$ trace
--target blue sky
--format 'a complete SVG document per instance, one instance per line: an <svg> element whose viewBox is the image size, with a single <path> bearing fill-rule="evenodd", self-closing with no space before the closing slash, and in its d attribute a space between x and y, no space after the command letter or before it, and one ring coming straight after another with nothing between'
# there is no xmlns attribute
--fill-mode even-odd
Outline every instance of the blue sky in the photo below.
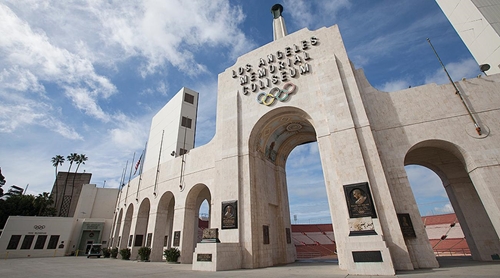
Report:
<svg viewBox="0 0 500 278"><path fill-rule="evenodd" d="M168 0L156 1L100 0L84 1L18 0L0 0L0 166L9 186L14 184L23 187L29 184L28 193L37 194L51 189L54 179L54 169L49 160L56 154L85 153L90 159L79 168L93 174L91 181L101 187L106 179L106 187L117 187L126 161L131 160L134 152L141 152L147 139L151 117L184 85L201 93L196 146L209 142L215 132L217 75L235 63L237 57L272 40L272 19L270 8L274 1L194 1ZM313 29L338 24L349 56L357 68L363 68L371 84L380 90L392 91L433 82L441 84L448 82L425 38L430 38L454 79L475 77L480 73L476 63L434 0L411 0L389 1L357 0L293 1L275 1L284 5L284 15L289 33L305 28ZM302 221L314 218L329 218L328 214L312 213L311 205L325 204L326 199L317 146L312 144L294 149L287 166L291 210ZM423 214L445 212L448 205L438 178L422 167L407 167L418 203ZM67 163L59 169L67 170Z"/></svg>

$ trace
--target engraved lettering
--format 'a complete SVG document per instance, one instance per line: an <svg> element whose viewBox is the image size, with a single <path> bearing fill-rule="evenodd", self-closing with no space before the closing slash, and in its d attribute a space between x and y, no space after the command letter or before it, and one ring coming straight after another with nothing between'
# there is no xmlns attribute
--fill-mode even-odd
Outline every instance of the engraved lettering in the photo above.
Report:
<svg viewBox="0 0 500 278"><path fill-rule="evenodd" d="M269 54L267 57L268 61L268 63L270 63L274 62L274 55L273 54Z"/></svg>
<svg viewBox="0 0 500 278"><path fill-rule="evenodd" d="M265 60L261 58L260 58L258 67L259 66L260 67L265 66Z"/></svg>
<svg viewBox="0 0 500 278"><path fill-rule="evenodd" d="M300 50L298 46L294 44L293 47L294 45L294 49L295 53L301 52L300 51Z"/></svg>
<svg viewBox="0 0 500 278"><path fill-rule="evenodd" d="M304 50L308 49L308 41L304 40L302 42L302 50Z"/></svg>
<svg viewBox="0 0 500 278"><path fill-rule="evenodd" d="M276 69L276 67L275 66L271 64L270 66L269 64L269 69L270 73L274 73Z"/></svg>
<svg viewBox="0 0 500 278"><path fill-rule="evenodd" d="M292 67L290 69L290 77L295 77L296 75L296 69Z"/></svg>
<svg viewBox="0 0 500 278"><path fill-rule="evenodd" d="M299 55L295 55L294 65L295 63L295 65L299 63L302 63L302 61Z"/></svg>
<svg viewBox="0 0 500 278"><path fill-rule="evenodd" d="M277 51L276 54L278 59L283 59L284 57L284 56L283 52L279 51Z"/></svg>
<svg viewBox="0 0 500 278"><path fill-rule="evenodd" d="M285 69L285 63L283 61L279 61L279 70L281 70Z"/></svg>
<svg viewBox="0 0 500 278"><path fill-rule="evenodd" d="M304 60L306 60L306 61L310 59L310 58L309 54L305 51L303 52L304 54Z"/></svg>
<svg viewBox="0 0 500 278"><path fill-rule="evenodd" d="M309 72L309 66L306 62L306 64L299 66L300 70L300 74L302 75L308 72Z"/></svg>
<svg viewBox="0 0 500 278"><path fill-rule="evenodd" d="M247 83L248 81L248 76L245 75L245 76L240 77L240 85L243 85Z"/></svg>
<svg viewBox="0 0 500 278"><path fill-rule="evenodd" d="M285 50L285 55L288 56L292 55L292 49L290 47L286 47Z"/></svg>
<svg viewBox="0 0 500 278"><path fill-rule="evenodd" d="M249 72L251 71L252 67L250 64L247 64L246 67L246 71Z"/></svg>
<svg viewBox="0 0 500 278"><path fill-rule="evenodd" d="M272 82L273 84L277 84L279 81L279 77L275 75L273 75L272 78Z"/></svg>
<svg viewBox="0 0 500 278"><path fill-rule="evenodd" d="M287 72L286 71L282 71L281 74L281 81L285 82L286 80L287 82Z"/></svg>
<svg viewBox="0 0 500 278"><path fill-rule="evenodd" d="M258 77L261 78L266 76L266 68L261 68L263 69L258 69Z"/></svg>
<svg viewBox="0 0 500 278"><path fill-rule="evenodd" d="M311 37L310 41L311 39L311 45L316 45L318 41L318 39L317 38L313 36L314 37Z"/></svg>
<svg viewBox="0 0 500 278"><path fill-rule="evenodd" d="M255 72L251 72L250 75L250 81L254 82L255 80L256 82L256 73Z"/></svg>
<svg viewBox="0 0 500 278"><path fill-rule="evenodd" d="M235 70L232 70L232 78L237 78L237 74Z"/></svg>

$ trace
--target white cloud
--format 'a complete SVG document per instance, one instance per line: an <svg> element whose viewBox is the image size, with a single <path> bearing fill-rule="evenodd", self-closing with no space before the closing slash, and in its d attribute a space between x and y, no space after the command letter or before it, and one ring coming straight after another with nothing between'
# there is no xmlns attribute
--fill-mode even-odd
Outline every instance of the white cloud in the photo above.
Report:
<svg viewBox="0 0 500 278"><path fill-rule="evenodd" d="M394 80L392 81L391 81L384 83L380 89L381 91L388 92L392 92L402 90L408 88L410 83L406 80Z"/></svg>
<svg viewBox="0 0 500 278"><path fill-rule="evenodd" d="M434 212L438 214L443 214L454 213L454 210L451 204L449 203L446 204L440 207L434 207Z"/></svg>
<svg viewBox="0 0 500 278"><path fill-rule="evenodd" d="M284 6L287 7L284 11L284 16L286 21L288 13L290 16L291 22L293 26L299 26L299 28L307 27L313 30L320 26L324 26L334 18L335 18L338 12L345 8L349 8L351 4L349 0L339 0L333 1L329 0L317 1L293 0L284 0Z"/></svg>
<svg viewBox="0 0 500 278"><path fill-rule="evenodd" d="M480 72L477 63L474 59L470 58L461 61L449 63L445 65L445 66L451 77L454 81L458 81L464 78L469 78L476 77ZM449 80L444 71L441 67L434 71L434 73L426 77L425 83L433 83L442 84L449 83Z"/></svg>
<svg viewBox="0 0 500 278"><path fill-rule="evenodd" d="M405 168L412 190L415 196L424 198L437 196L447 198L447 195L442 182L440 178L431 170L425 167L417 165L409 165L404 167Z"/></svg>

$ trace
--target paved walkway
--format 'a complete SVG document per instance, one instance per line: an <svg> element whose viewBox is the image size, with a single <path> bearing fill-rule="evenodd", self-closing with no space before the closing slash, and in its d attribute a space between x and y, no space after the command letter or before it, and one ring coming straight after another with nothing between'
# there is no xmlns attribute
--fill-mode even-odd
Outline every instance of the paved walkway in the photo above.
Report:
<svg viewBox="0 0 500 278"><path fill-rule="evenodd" d="M147 262L127 261L115 259L76 257L57 257L53 258L29 258L0 260L0 276L12 278L25 277L118 277L152 277L261 277L348 277L347 273L339 269L336 261L330 260L316 261L318 260L302 261L283 266L256 269L215 272L199 272L191 270L191 265L181 264L171 264L156 262ZM433 269L398 272L396 277L418 278L423 277L500 277L500 262L475 262L469 257L443 257L438 259L442 268ZM355 277L370 277L368 276L351 276Z"/></svg>

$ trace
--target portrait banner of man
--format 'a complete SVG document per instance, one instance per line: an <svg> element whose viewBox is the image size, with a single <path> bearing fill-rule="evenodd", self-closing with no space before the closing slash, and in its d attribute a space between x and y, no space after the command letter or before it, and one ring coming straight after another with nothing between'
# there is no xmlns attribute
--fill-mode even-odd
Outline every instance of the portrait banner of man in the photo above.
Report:
<svg viewBox="0 0 500 278"><path fill-rule="evenodd" d="M375 209L369 187L368 182L344 185L344 191L345 195L350 218L355 218L368 217L377 218Z"/></svg>
<svg viewBox="0 0 500 278"><path fill-rule="evenodd" d="M222 202L222 206L221 229L234 229L238 228L237 209L237 200L232 200L234 201L230 201Z"/></svg>

